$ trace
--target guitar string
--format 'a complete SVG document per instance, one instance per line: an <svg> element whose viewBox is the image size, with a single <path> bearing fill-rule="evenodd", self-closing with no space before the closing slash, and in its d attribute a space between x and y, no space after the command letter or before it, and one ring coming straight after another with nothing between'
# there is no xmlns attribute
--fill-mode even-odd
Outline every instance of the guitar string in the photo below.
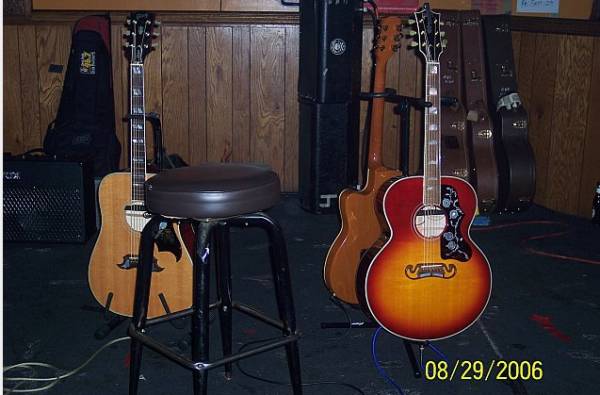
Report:
<svg viewBox="0 0 600 395"><path fill-rule="evenodd" d="M133 222L131 211L133 205L134 193L133 175L134 167L134 160L133 162L134 154L134 144L133 142L135 130L134 123L134 119L130 116L130 137L131 141L130 152L131 181L131 195L130 208L128 216L131 223ZM132 113L133 105L134 67L133 65L135 49L134 47L132 50L132 63L130 66L130 107L129 112ZM133 237L133 233L129 228L130 248L130 259L133 259L133 246L134 242Z"/></svg>

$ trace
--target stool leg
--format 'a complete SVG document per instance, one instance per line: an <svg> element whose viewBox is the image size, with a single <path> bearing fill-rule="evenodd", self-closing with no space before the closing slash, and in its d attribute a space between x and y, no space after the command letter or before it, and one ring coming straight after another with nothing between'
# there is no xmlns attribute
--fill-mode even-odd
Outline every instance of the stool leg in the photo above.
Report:
<svg viewBox="0 0 600 395"><path fill-rule="evenodd" d="M159 216L154 216L146 225L142 231L141 236L136 276L136 281L132 321L129 330L129 334L133 331L143 331L146 324L147 312L149 300L153 260L154 242L154 238L158 231L160 222L163 218ZM142 343L132 337L130 349L130 366L129 389L129 395L137 395L141 364L142 350Z"/></svg>
<svg viewBox="0 0 600 395"><path fill-rule="evenodd" d="M209 283L210 268L209 249L208 251L211 230L215 223L202 221L198 223L196 234L196 250L194 260L193 299L192 328L192 358L194 362L208 362L209 354ZM193 391L194 395L207 395L207 371L193 371Z"/></svg>
<svg viewBox="0 0 600 395"><path fill-rule="evenodd" d="M279 315L286 328L284 334L296 333L295 309L294 308L286 245L281 227L271 218L263 214L259 214L264 224L270 239L270 245L269 249L271 264L275 286ZM301 373L299 352L297 342L292 342L285 345L293 393L296 395L302 395Z"/></svg>
<svg viewBox="0 0 600 395"><path fill-rule="evenodd" d="M232 292L231 277L230 254L230 248L229 229L227 224L222 223L214 229L216 242L215 248L217 279L217 291L220 302L219 311L219 317L223 354L226 357L232 355ZM224 367L225 369L225 378L229 380L232 376L232 363L226 363Z"/></svg>

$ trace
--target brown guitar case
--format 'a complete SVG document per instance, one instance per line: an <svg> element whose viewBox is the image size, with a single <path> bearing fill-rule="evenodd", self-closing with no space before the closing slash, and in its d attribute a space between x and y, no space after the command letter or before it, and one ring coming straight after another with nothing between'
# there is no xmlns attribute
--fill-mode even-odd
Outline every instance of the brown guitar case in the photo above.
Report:
<svg viewBox="0 0 600 395"><path fill-rule="evenodd" d="M440 58L441 78L440 84L441 96L457 98L458 102L451 106L443 106L441 110L441 129L442 143L441 147L442 163L442 175L462 177L465 181L470 182L471 177L469 153L469 144L466 127L466 112L463 104L463 77L462 73L460 13L456 11L442 11L441 17L444 24L443 29L448 43Z"/></svg>
<svg viewBox="0 0 600 395"><path fill-rule="evenodd" d="M490 109L495 126L495 143L498 166L500 189L498 207L500 211L514 212L526 209L531 204L535 189L535 161L533 153L528 137L528 118L519 96L513 57L512 38L510 27L510 17L506 15L483 16L484 33L486 45L486 53L488 72L488 81Z"/></svg>
<svg viewBox="0 0 600 395"><path fill-rule="evenodd" d="M465 90L465 101L467 112L467 126L470 132L472 165L473 176L471 182L475 187L479 201L479 212L490 212L495 210L497 206L499 182L493 135L493 126L489 115L487 101L487 92L481 18L479 11L461 11L463 58L463 70Z"/></svg>

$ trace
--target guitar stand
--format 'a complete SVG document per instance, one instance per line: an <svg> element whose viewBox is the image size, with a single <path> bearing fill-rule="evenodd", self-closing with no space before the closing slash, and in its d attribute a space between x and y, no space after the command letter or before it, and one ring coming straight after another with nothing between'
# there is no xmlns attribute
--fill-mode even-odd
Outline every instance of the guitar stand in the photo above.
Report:
<svg viewBox="0 0 600 395"><path fill-rule="evenodd" d="M94 337L99 340L101 340L105 338L116 328L124 321L128 318L113 313L104 306L101 307L88 305L85 305L81 307L82 310L89 311L102 314L104 319L105 323L99 326L94 333Z"/></svg>
<svg viewBox="0 0 600 395"><path fill-rule="evenodd" d="M386 102L395 103L394 113L401 116L400 127L401 164L400 169L405 176L409 175L409 147L410 125L410 111L411 107L420 110L432 106L431 102L426 101L422 98L418 98L400 95L397 94L395 89L387 88L382 92L362 92L359 96L360 100L367 101L377 98L383 98ZM453 106L458 103L458 99L454 97L441 97L441 106Z"/></svg>
<svg viewBox="0 0 600 395"><path fill-rule="evenodd" d="M424 108L431 107L432 103L428 102L423 99L398 95L394 93L386 97L386 101L397 104L394 108L394 113L401 116L400 126L401 132L401 171L405 176L409 175L409 147L410 125L410 111L411 107L422 111ZM455 106L459 99L452 97L441 97L441 106Z"/></svg>
<svg viewBox="0 0 600 395"><path fill-rule="evenodd" d="M420 361L422 365L424 343L417 342L413 342L403 339L403 343L410 363L412 368L414 377L417 378L422 378L422 372L413 349L412 343L419 345L420 357ZM321 329L344 328L354 329L369 328L379 328L378 324L372 321L362 321L357 322L321 322Z"/></svg>
<svg viewBox="0 0 600 395"><path fill-rule="evenodd" d="M94 333L94 337L99 340L103 340L116 328L123 322L128 318L118 315L114 314L107 310L105 310L105 316L112 316L108 321L103 324L99 327L98 327Z"/></svg>

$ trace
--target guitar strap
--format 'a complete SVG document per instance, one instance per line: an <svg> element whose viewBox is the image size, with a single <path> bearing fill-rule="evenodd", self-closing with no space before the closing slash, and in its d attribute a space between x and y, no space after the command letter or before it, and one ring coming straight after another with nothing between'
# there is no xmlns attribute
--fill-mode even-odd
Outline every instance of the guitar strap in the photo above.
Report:
<svg viewBox="0 0 600 395"><path fill-rule="evenodd" d="M496 127L495 141L500 187L499 209L507 211L519 211L529 206L535 191L535 162L532 149L528 139L528 124L527 113L522 105L519 95L514 64L510 18L505 14L482 17L483 21L487 63L488 67L490 108L494 113L493 119Z"/></svg>
<svg viewBox="0 0 600 395"><path fill-rule="evenodd" d="M470 179L476 188L479 201L479 208L481 212L487 212L495 210L498 198L498 172L495 154L492 123L488 113L484 54L482 42L481 18L478 10L461 12L463 56L463 72L465 88L465 101L467 112L467 126L470 130L471 139L472 169L474 176Z"/></svg>
<svg viewBox="0 0 600 395"><path fill-rule="evenodd" d="M450 106L442 106L441 127L442 143L441 147L442 161L442 174L460 177L469 182L471 177L468 148L469 144L466 129L466 112L463 104L463 82L461 52L462 45L461 40L460 13L456 11L443 11L442 18L445 35L448 44L440 58L441 78L441 97L457 98L457 102Z"/></svg>

